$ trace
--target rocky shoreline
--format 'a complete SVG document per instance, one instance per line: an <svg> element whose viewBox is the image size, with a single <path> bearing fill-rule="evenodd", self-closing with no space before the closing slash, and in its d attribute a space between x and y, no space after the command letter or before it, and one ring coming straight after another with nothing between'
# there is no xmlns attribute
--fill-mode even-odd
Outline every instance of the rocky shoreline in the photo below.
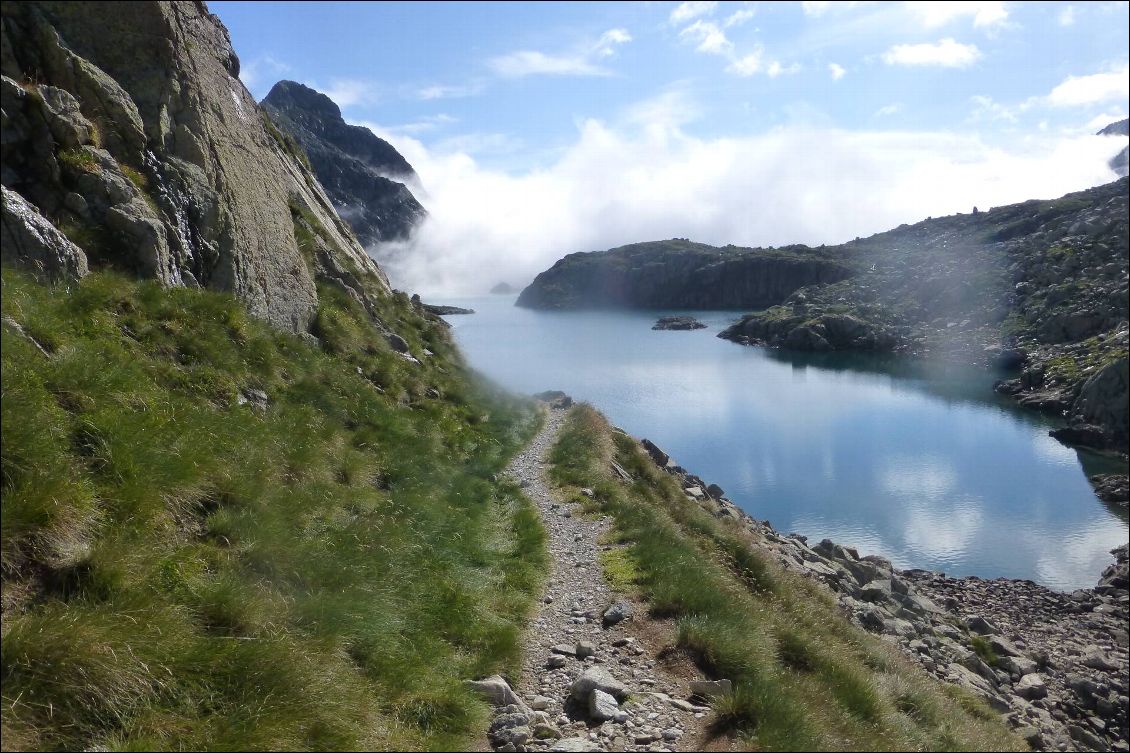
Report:
<svg viewBox="0 0 1130 753"><path fill-rule="evenodd" d="M916 569L901 571L881 556L860 556L855 549L826 540L810 547L805 536L778 533L768 522L754 519L726 498L723 490L680 467L656 445L645 438L640 442L657 465L678 479L690 504L698 504L718 517L733 519L785 568L826 585L850 620L896 645L933 676L959 686L986 700L1036 750L1130 751L1128 728L1130 653L1128 627L1130 616L1130 544L1112 550L1117 560L1104 570L1095 588L1061 593L1027 580L946 577L944 573Z"/></svg>

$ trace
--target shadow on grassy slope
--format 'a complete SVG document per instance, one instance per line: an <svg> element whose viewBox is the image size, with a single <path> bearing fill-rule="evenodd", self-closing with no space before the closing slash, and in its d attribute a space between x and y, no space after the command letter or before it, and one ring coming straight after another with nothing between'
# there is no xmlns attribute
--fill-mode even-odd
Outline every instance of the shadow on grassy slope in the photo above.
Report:
<svg viewBox="0 0 1130 753"><path fill-rule="evenodd" d="M839 612L834 600L817 585L785 571L757 551L749 534L735 524L718 520L687 499L671 477L657 468L633 439L612 429L600 414L584 404L573 409L553 451L553 479L569 492L585 486L595 490L595 501L576 494L573 498L612 516L621 554L602 560L614 568L617 581L632 581L654 615L678 619L677 644L691 653L708 675L732 679L735 692L715 701L719 725L738 732L745 743L757 750L1025 750L1023 742L1011 735L993 712L969 695L931 679L883 641L851 625ZM608 470L613 459L634 478L630 485L614 480Z"/></svg>
<svg viewBox="0 0 1130 753"><path fill-rule="evenodd" d="M423 363L414 365L393 351L357 305L333 288L322 288L316 326L323 348L266 327L229 296L135 282L107 273L93 274L72 288L48 288L3 270L3 315L24 329L2 326L3 739L5 748L357 749L458 748L485 717L486 707L460 685L466 677L519 669L519 632L545 568L544 535L534 511L515 486L494 476L537 427L532 407L478 384L469 376L442 326L418 314L403 296L390 297L380 315L405 336ZM250 390L263 390L270 401L265 410L240 400Z"/></svg>

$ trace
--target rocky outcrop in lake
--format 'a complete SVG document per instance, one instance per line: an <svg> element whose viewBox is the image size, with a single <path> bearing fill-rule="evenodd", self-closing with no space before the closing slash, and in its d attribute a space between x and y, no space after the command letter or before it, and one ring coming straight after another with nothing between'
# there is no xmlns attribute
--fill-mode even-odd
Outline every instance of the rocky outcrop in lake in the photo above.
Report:
<svg viewBox="0 0 1130 753"><path fill-rule="evenodd" d="M693 317L687 316L668 316L659 318L656 323L652 328L654 330L671 330L680 331L703 329L707 326Z"/></svg>
<svg viewBox="0 0 1130 753"><path fill-rule="evenodd" d="M276 126L297 142L340 215L348 221L362 245L368 247L382 241L406 239L414 228L426 217L426 212L404 182L417 179L414 170L392 145L375 135L367 128L346 123L337 105L325 95L294 81L279 81L261 103Z"/></svg>
<svg viewBox="0 0 1130 753"><path fill-rule="evenodd" d="M780 305L746 316L718 336L745 344L763 344L808 351L849 350L892 351L916 356L995 365L1016 370L1017 376L999 384L998 391L1015 396L1022 404L1048 411L1069 420L1065 441L1127 452L1128 240L1127 204L1129 180L1123 180L1049 201L1035 201L920 222L836 247L833 251L856 271L851 277L831 284L808 286L794 292Z"/></svg>
<svg viewBox="0 0 1130 753"><path fill-rule="evenodd" d="M575 309L617 307L695 309L733 309L766 307L780 302L801 286L831 283L848 277L852 270L825 250L799 246L774 249L711 246L680 239L627 245L601 252L570 254L542 273L520 295L516 305L539 309Z"/></svg>
<svg viewBox="0 0 1130 753"><path fill-rule="evenodd" d="M200 286L236 294L252 313L288 330L306 332L317 304L316 279L340 286L376 316L379 298L392 294L383 272L365 253L294 145L268 119L238 79L240 65L225 28L201 3L161 2L114 5L106 3L24 2L3 5L0 59L2 106L2 158L4 259L51 278L80 276L88 267L111 267L174 286Z"/></svg>

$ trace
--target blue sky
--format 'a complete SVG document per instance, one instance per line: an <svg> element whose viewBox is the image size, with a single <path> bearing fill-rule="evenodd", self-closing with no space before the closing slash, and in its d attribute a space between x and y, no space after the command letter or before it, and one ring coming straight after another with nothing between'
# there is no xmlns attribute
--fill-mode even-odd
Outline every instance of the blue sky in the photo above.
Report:
<svg viewBox="0 0 1130 753"><path fill-rule="evenodd" d="M1128 3L1010 3L1004 2L860 3L272 3L212 2L209 7L229 27L247 87L260 99L279 78L297 79L331 95L351 122L365 124L395 144L417 168L433 223L416 255L439 260L444 244L483 247L485 259L515 245L536 249L488 273L529 276L552 255L671 235L745 244L837 241L936 214L1075 190L1111 179L1094 153L1117 150L1083 136L1127 113ZM489 220L476 219L484 192L513 210ZM769 192L774 193L775 224L749 208ZM555 215L564 214L589 230L563 232ZM875 193L867 212L847 199ZM908 201L908 186L921 186L926 175L933 184ZM556 245L537 237L543 227L562 236Z"/></svg>

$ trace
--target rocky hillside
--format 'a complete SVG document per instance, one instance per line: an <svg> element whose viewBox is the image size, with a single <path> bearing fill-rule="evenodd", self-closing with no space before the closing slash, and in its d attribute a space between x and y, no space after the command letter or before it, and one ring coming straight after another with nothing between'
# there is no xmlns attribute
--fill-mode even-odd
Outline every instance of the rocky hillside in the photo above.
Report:
<svg viewBox="0 0 1130 753"><path fill-rule="evenodd" d="M470 677L517 671L520 631L546 568L542 527L518 487L499 476L509 456L535 431L537 418L529 402L481 385L466 369L445 324L418 302L392 290L337 212L293 141L269 121L238 80L239 64L224 28L202 3L5 2L0 8L2 82L2 315L0 611L2 618L0 733L4 750L464 750L471 746L486 706L462 683Z"/></svg>
<svg viewBox="0 0 1130 753"><path fill-rule="evenodd" d="M570 254L539 275L518 297L518 306L543 309L570 309L612 307L715 309L767 307L780 302L800 286L837 282L850 274L850 269L824 250L798 246L770 249L729 246L719 248L682 239L632 244L600 252Z"/></svg>
<svg viewBox="0 0 1130 753"><path fill-rule="evenodd" d="M1000 384L999 390L1016 395L1022 403L1063 415L1074 425L1064 439L1124 451L1127 444L1127 281L1128 277L1127 202L1129 181L1125 179L1050 201L1035 201L911 224L829 250L856 271L855 275L832 284L808 286L795 292L781 305L745 317L719 335L738 342L817 351L845 349L894 351L1020 369L1018 378Z"/></svg>
<svg viewBox="0 0 1130 753"><path fill-rule="evenodd" d="M310 165L340 214L349 222L361 244L366 247L381 241L405 239L427 213L402 181L415 178L414 170L392 145L376 136L366 128L349 124L344 121L337 105L327 96L296 82L279 81L260 104L282 131L295 139L308 156Z"/></svg>
<svg viewBox="0 0 1130 753"><path fill-rule="evenodd" d="M24 2L5 4L2 17L3 203L4 259L56 277L105 266L158 280L168 286L197 286L236 294L254 314L282 327L300 332L308 329L317 306L316 279L325 279L345 288L373 313L390 290L383 272L367 256L297 152L266 117L238 79L239 63L223 25L199 3L143 3L122 14L101 3Z"/></svg>

